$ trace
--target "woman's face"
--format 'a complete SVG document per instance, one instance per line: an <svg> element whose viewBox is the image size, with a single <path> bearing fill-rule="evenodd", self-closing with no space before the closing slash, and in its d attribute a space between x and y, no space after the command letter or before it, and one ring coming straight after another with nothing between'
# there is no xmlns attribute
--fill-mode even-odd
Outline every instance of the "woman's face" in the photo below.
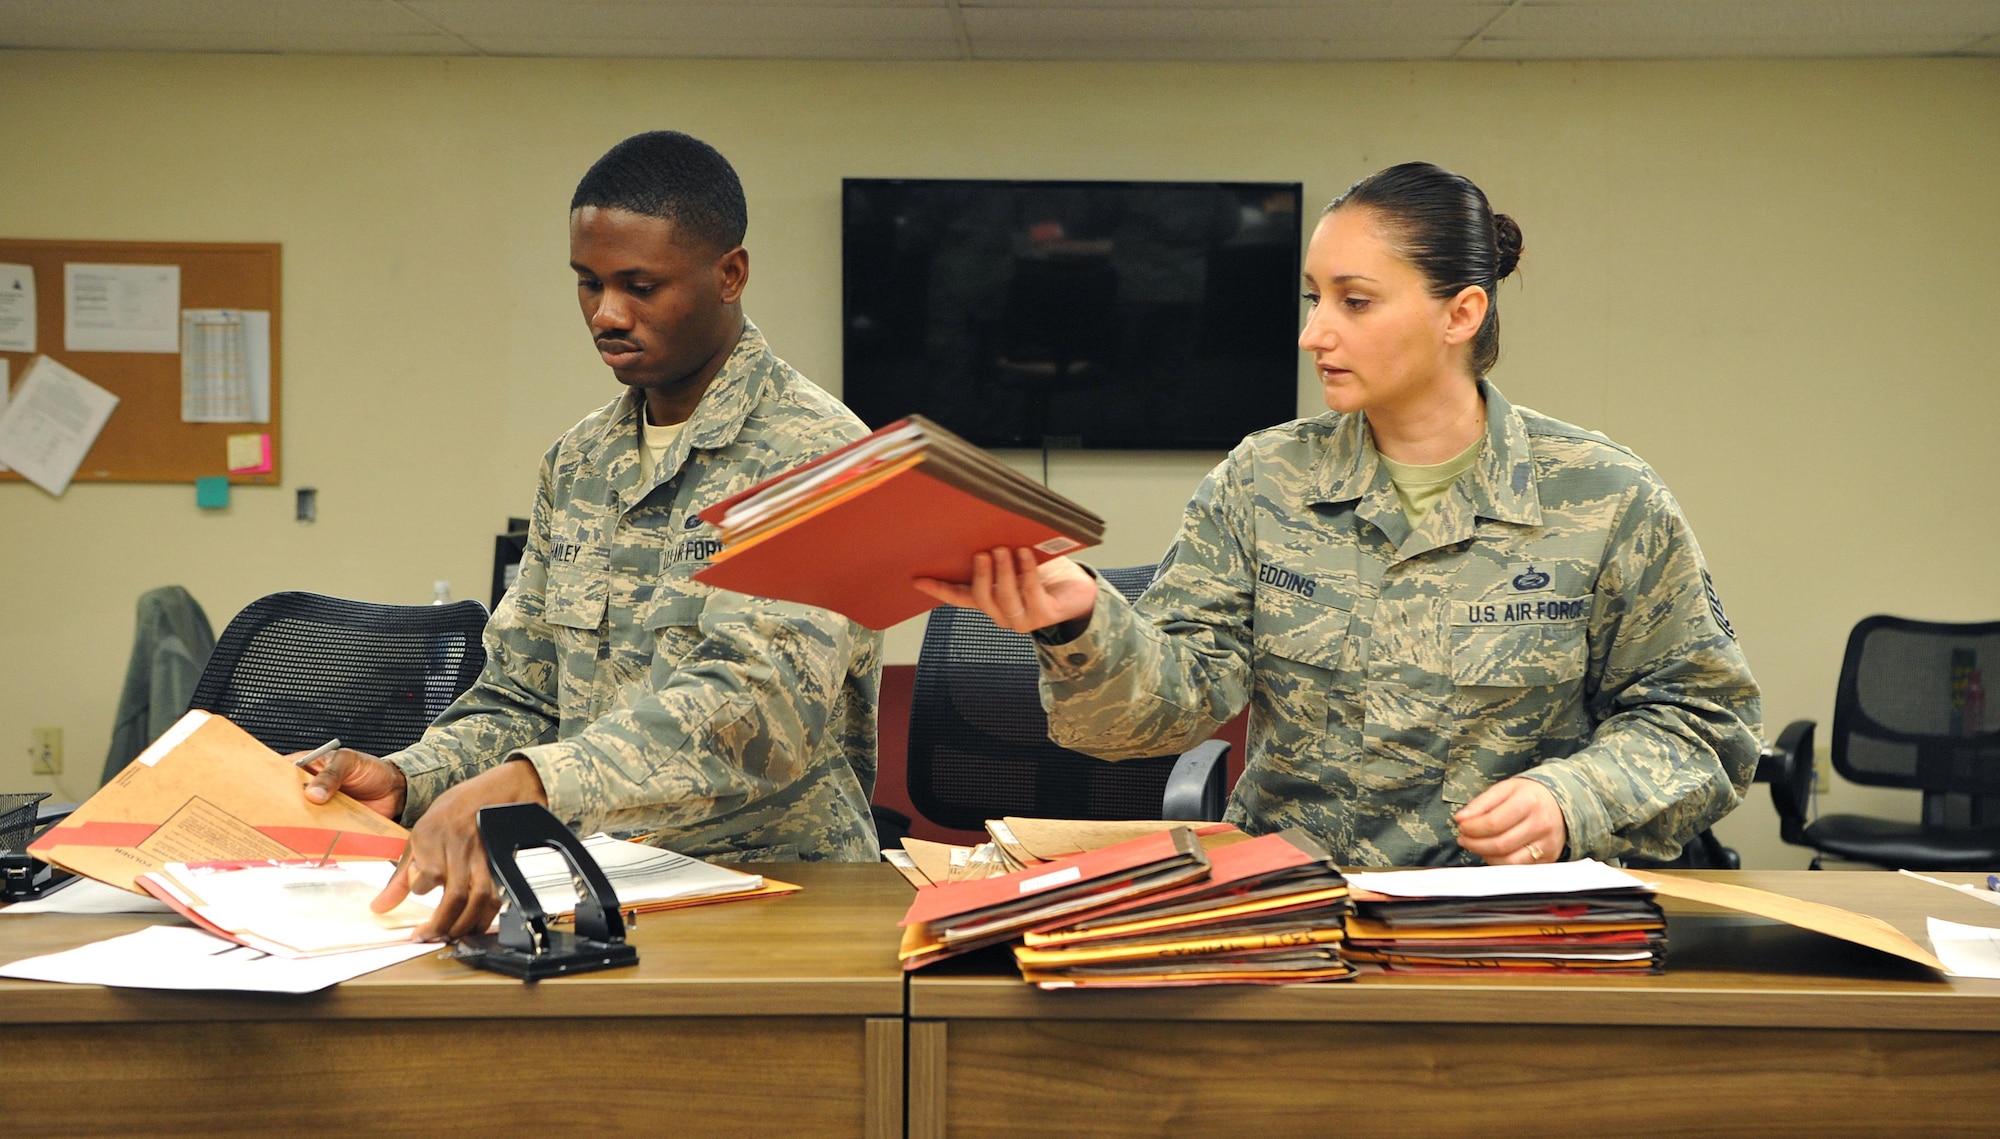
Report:
<svg viewBox="0 0 2000 1139"><path fill-rule="evenodd" d="M1469 377L1467 340L1457 331L1466 314L1453 315L1463 298L1432 298L1422 274L1396 254L1379 230L1376 213L1364 207L1348 207L1324 216L1316 226L1307 250L1303 278L1310 310L1298 342L1313 357L1328 408L1340 412L1409 410L1443 393L1446 384Z"/></svg>

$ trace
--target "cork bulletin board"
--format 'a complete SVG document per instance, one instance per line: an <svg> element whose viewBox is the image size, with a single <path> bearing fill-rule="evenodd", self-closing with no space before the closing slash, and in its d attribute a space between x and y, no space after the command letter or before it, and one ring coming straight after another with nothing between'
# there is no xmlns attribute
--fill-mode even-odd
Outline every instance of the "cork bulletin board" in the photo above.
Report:
<svg viewBox="0 0 2000 1139"><path fill-rule="evenodd" d="M34 269L36 353L0 352L9 362L9 380L17 390L37 354L47 355L118 397L119 402L74 475L75 484L114 482L190 483L201 477L226 475L233 484L278 485L281 473L281 364L280 245L250 243L166 243L0 239L0 263L29 265ZM269 422L185 422L182 417L182 356L168 352L68 351L65 346L65 264L69 263L175 265L180 269L180 308L254 310L269 312ZM252 473L228 473L227 437L253 433L270 436L271 470ZM19 472L0 472L0 481L22 481Z"/></svg>

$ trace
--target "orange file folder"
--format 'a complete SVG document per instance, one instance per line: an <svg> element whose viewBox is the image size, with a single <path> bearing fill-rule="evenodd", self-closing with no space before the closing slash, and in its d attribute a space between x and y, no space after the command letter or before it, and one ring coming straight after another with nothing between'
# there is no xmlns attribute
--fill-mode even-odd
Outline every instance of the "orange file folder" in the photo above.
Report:
<svg viewBox="0 0 2000 1139"><path fill-rule="evenodd" d="M695 579L717 587L830 609L871 628L884 629L938 604L910 584L915 576L962 582L970 580L973 554L999 546L1032 548L1042 560L1095 544L1102 535L1102 521L922 419L915 416L700 511L701 518L723 529L724 550ZM772 505L754 510L753 495Z"/></svg>
<svg viewBox="0 0 2000 1139"><path fill-rule="evenodd" d="M339 792L323 805L309 802L302 792L311 777L222 716L192 710L107 784L28 847L28 852L45 862L135 893L145 892L134 881L140 874L162 870L167 863L312 858L397 860L408 842L405 829Z"/></svg>

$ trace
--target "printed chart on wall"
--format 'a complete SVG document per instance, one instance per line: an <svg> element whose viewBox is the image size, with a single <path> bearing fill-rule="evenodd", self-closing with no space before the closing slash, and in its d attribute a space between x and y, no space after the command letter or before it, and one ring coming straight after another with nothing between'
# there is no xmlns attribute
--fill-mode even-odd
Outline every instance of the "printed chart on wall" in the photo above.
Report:
<svg viewBox="0 0 2000 1139"><path fill-rule="evenodd" d="M25 481L52 495L63 495L74 483L227 481L273 485L280 480L280 248L277 244L158 243L0 239L0 482Z"/></svg>

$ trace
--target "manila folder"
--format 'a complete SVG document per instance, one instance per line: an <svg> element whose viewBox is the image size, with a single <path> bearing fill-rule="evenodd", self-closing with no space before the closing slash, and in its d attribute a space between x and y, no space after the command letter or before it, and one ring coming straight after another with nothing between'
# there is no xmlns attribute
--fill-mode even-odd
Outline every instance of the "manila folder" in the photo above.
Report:
<svg viewBox="0 0 2000 1139"><path fill-rule="evenodd" d="M325 805L310 803L302 793L311 777L222 716L191 710L112 780L29 846L29 853L50 864L138 894L137 875L161 870L166 863L334 857L395 860L407 843L407 830L346 795L337 794Z"/></svg>

